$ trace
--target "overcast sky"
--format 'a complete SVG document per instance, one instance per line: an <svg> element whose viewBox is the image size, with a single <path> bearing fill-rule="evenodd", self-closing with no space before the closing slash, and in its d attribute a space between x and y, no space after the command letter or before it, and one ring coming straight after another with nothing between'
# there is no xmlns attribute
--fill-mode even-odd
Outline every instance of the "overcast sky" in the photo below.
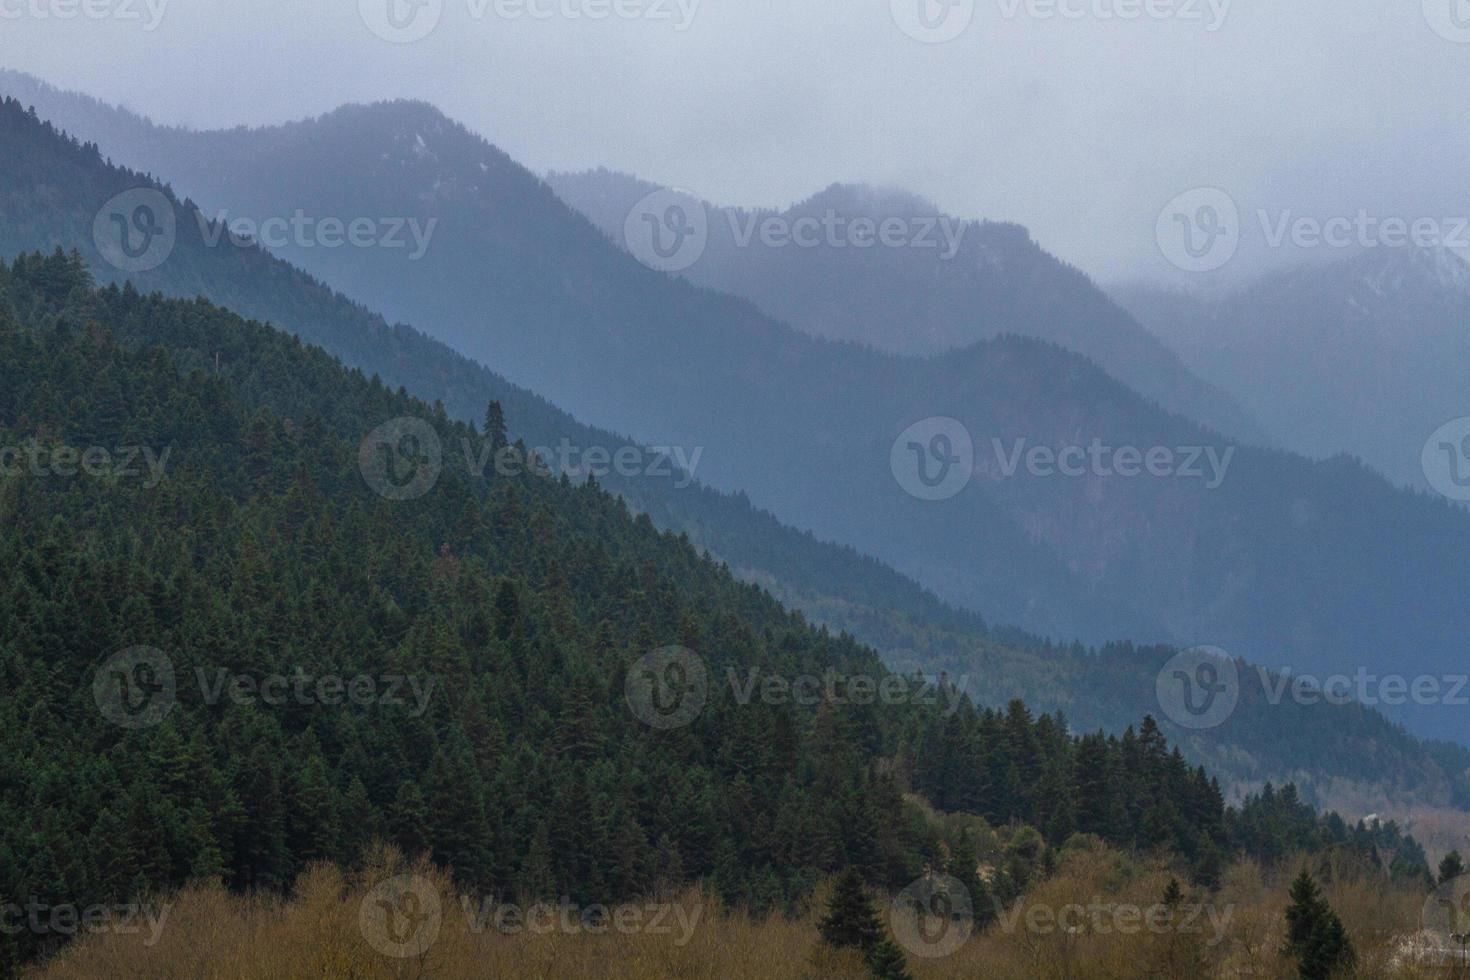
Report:
<svg viewBox="0 0 1470 980"><path fill-rule="evenodd" d="M785 205L838 180L896 184L926 195L950 213L1023 222L1043 245L1104 280L1172 270L1156 240L1161 209L1197 186L1222 188L1239 210L1244 253L1262 233L1260 215L1400 217L1409 220L1470 215L1466 165L1470 158L1470 0L946 0L729 0L0 0L0 64L127 106L161 121L203 126L272 122L320 113L345 102L413 95L433 102L538 171L606 166L701 193L719 203ZM1198 218L1202 199L1195 195L1180 206ZM572 19L563 10L613 15Z"/></svg>

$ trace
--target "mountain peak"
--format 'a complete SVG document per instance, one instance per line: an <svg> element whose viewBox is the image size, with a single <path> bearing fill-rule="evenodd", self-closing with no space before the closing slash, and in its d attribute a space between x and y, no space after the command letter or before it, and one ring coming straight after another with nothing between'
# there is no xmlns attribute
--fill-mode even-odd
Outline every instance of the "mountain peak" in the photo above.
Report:
<svg viewBox="0 0 1470 980"><path fill-rule="evenodd" d="M395 99L364 103L348 103L322 117L327 120L335 117L380 119L396 123L445 124L450 122L449 118L430 102L416 99Z"/></svg>
<svg viewBox="0 0 1470 980"><path fill-rule="evenodd" d="M1354 265L1358 277L1359 293L1366 291L1367 297L1383 300L1409 293L1428 291L1470 296L1470 265L1454 251L1443 245L1424 248L1379 248L1364 254Z"/></svg>
<svg viewBox="0 0 1470 980"><path fill-rule="evenodd" d="M923 197L901 189L875 186L863 183L834 183L808 199L793 206L792 211L833 210L845 215L877 218L896 216L938 216L940 212L936 205Z"/></svg>

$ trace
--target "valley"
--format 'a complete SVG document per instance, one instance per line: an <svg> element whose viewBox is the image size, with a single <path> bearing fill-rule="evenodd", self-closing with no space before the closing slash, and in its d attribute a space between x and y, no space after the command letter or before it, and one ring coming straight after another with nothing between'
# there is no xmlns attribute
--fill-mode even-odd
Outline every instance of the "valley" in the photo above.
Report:
<svg viewBox="0 0 1470 980"><path fill-rule="evenodd" d="M1470 620L1470 412L1465 395L1470 259L1453 216L1467 31L1450 0L1191 11L958 2L530 5L374 0L319 6L32 2L0 15L0 980L476 977L855 980L1414 980L1461 976L1470 962L1470 689L1462 657Z"/></svg>

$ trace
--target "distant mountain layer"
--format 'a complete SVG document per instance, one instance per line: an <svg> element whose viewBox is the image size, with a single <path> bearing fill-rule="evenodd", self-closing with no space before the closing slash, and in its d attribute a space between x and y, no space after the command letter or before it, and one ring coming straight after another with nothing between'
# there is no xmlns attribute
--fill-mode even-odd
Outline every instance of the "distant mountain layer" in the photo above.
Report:
<svg viewBox="0 0 1470 980"><path fill-rule="evenodd" d="M1361 467L1236 446L1138 396L1083 358L1034 339L1006 337L928 359L905 358L804 336L742 302L645 269L498 150L421 103L347 108L318 120L265 130L202 134L144 128L134 140L153 169L172 156L179 185L233 215L389 217L436 223L431 246L416 262L402 250L321 248L289 241L282 251L357 296L414 322L586 418L616 425L646 442L704 449L699 476L718 486L747 489L756 506L885 560L950 601L1035 631L1099 642L1122 635L1184 644L1213 643L1258 662L1315 672L1438 673L1455 669L1470 613L1457 594L1470 562L1470 519L1444 504L1400 493ZM1217 475L1123 476L1085 465L1076 477L1017 463L1017 451L1095 446L1176 451L1175 466L1204 466L1202 448L1215 453ZM898 437L917 419L951 416L973 437L976 464L967 486L945 501L926 500L916 477L967 470L939 440ZM1394 717L1448 737L1465 737L1458 711L1384 706ZM72 100L62 100L125 127L142 122ZM919 475L908 443L936 452Z"/></svg>
<svg viewBox="0 0 1470 980"><path fill-rule="evenodd" d="M1115 304L1083 274L1037 247L1024 228L1007 223L960 221L910 193L837 184L784 211L723 208L623 174L598 169L581 173L551 173L546 179L558 196L588 217L619 246L626 246L627 221L642 201L659 191L659 207L674 201L703 214L709 237L700 255L679 273L694 283L748 299L769 314L815 336L856 342L896 354L933 355L1008 334L1042 338L1089 357L1120 381L1168 409L1249 444L1269 445L1269 434L1225 392L1193 375L1177 356Z"/></svg>
<svg viewBox="0 0 1470 980"><path fill-rule="evenodd" d="M791 605L882 650L891 664L903 670L945 671L984 704L1000 707L1018 696L1042 710L1063 710L1076 729L1120 731L1139 717L1159 710L1154 678L1168 652L1113 645L1098 653L1054 646L1010 630L990 631L977 616L950 608L879 562L784 527L770 515L753 509L743 495L727 496L677 480L627 478L611 472L603 480L661 526L682 532ZM345 357L352 364L443 403L451 416L474 421L492 398L505 404L514 432L532 446L553 446L564 437L581 446L619 446L624 439L580 424L543 401L406 327L388 328L380 319L253 247L211 247L186 229L162 267L125 277L171 293L226 297ZM1431 751L1371 711L1327 706L1267 705L1249 684L1239 713L1218 729L1193 733L1160 719L1193 760L1210 763L1230 788L1296 780L1313 801L1333 803L1351 787L1351 798L1380 811L1419 805L1470 805L1470 753L1446 747ZM0 256L26 250L22 240L80 248L103 278L125 278L96 253L89 220L113 194L149 183L102 160L9 105L3 115L0 192ZM190 355L194 363L212 370L214 354L207 347ZM178 228L197 227L184 205L174 204Z"/></svg>
<svg viewBox="0 0 1470 980"><path fill-rule="evenodd" d="M1334 262L1274 273L1226 296L1209 298L1134 285L1116 289L1116 298L1150 329L1177 349L1197 372L1236 393L1291 449L1318 457L1351 452L1402 485L1428 488L1422 457L1427 440L1448 421L1470 416L1470 398L1465 381L1470 375L1470 265L1448 249L1377 248Z"/></svg>

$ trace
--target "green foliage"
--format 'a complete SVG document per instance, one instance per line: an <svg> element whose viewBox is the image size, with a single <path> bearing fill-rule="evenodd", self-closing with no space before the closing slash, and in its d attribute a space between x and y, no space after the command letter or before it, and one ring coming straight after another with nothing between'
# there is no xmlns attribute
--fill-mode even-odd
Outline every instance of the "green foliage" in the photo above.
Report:
<svg viewBox="0 0 1470 980"><path fill-rule="evenodd" d="M959 883L970 897L972 913L977 926L982 928L997 916L996 901L989 888L979 874L979 859L976 851L968 836L963 836L952 848L946 872Z"/></svg>
<svg viewBox="0 0 1470 980"><path fill-rule="evenodd" d="M884 939L876 944L868 956L867 961L873 980L913 980L912 974L908 973L906 959L902 950L890 940Z"/></svg>
<svg viewBox="0 0 1470 980"><path fill-rule="evenodd" d="M1059 716L981 709L909 677L898 705L739 703L728 685L712 683L706 708L684 729L653 731L628 711L623 682L633 662L653 648L679 642L703 658L713 679L755 670L781 677L835 673L890 679L872 649L810 623L598 486L521 473L483 481L452 465L424 498L396 503L371 492L358 468L363 434L405 415L431 424L449 459L479 432L287 335L201 300L172 300L125 286L93 289L80 256L58 253L0 267L0 446L143 446L171 452L162 481L8 473L0 481L0 777L0 856L0 893L87 906L219 875L233 888L283 889L310 860L353 861L373 835L428 852L474 892L612 902L702 879L724 900L760 909L795 905L822 876L849 867L883 888L907 885L941 850L933 827L913 819L902 792L915 789L945 808L1039 828L1013 833L997 889L1002 900L1046 869L1047 841L1092 818L1076 800L1081 744ZM1317 835L1316 819L1272 798L1229 811L1203 771L1190 770L1150 721L1103 746L1105 760L1131 794L1105 798L1106 839L1141 847L1176 847L1201 869L1212 855L1284 846L1297 819ZM119 729L93 700L92 677L108 655L135 645L164 651L178 684L170 712L158 726ZM219 678L417 679L432 697L335 704L210 696ZM18 956L44 955L55 936L20 935Z"/></svg>
<svg viewBox="0 0 1470 980"><path fill-rule="evenodd" d="M900 790L876 763L904 724L926 725L923 706L882 717L835 704L826 723L798 705L737 704L727 686L713 684L708 707L686 730L655 732L632 715L622 693L627 667L654 646L684 641L707 660L712 678L751 664L783 677L832 670L884 676L873 652L813 628L673 535L659 533L607 492L529 474L481 482L449 469L424 499L396 504L372 494L358 469L358 440L387 418L427 418L451 448L474 432L285 336L201 302L174 301L113 287L91 293L76 257L27 258L0 272L0 444L172 447L162 482L12 474L0 480L0 557L13 572L0 583L0 719L5 719L0 784L0 852L30 856L0 864L0 892L85 904L218 874L236 888L283 888L310 860L352 861L374 835L432 855L475 891L613 901L722 874L726 899L790 904L823 875L857 862L882 884L905 884L933 849L932 832L905 819ZM93 702L92 673L111 653L136 644L158 648L172 661L177 701L159 726L119 730ZM426 703L270 703L207 695L222 671L225 677L408 678L435 685ZM47 937L24 936L26 957L42 952Z"/></svg>
<svg viewBox="0 0 1470 980"><path fill-rule="evenodd" d="M1176 909L1183 903L1183 894L1177 879L1171 877L1161 900L1162 904L1171 910Z"/></svg>
<svg viewBox="0 0 1470 980"><path fill-rule="evenodd" d="M881 561L782 526L772 514L755 509L743 494L724 495L696 485L675 488L676 481L611 475L600 481L660 527L680 532L812 619L883 650L904 651L905 667L969 678L968 691L979 703L997 708L1020 698L1037 710L1064 711L1078 730L1120 732L1154 706L1154 674L1172 651L1114 643L1097 650L1050 643L1011 629L990 629L978 614L952 609ZM392 324L258 248L237 245L227 236L207 247L194 204L181 200L175 206L178 241L168 261L159 268L125 277L140 288L188 298L201 295L242 315L272 322L369 375L428 399L442 399L446 416L484 426L496 401L528 445L554 445L563 437L580 446L621 445L619 437L581 424L548 402L410 327ZM1470 750L1450 744L1423 745L1380 715L1354 706L1267 704L1257 686L1246 683L1235 717L1209 738L1189 737L1182 744L1189 760L1206 765L1227 787L1238 780L1256 784L1282 772L1380 783L1413 798L1449 785L1457 803L1470 807ZM105 162L96 146L71 140L12 100L0 101L0 165L9 193L0 194L0 256L61 243L78 248L95 276L121 284L125 276L99 259L91 230L96 211L110 196L154 181ZM86 119L113 137L140 126L130 146L141 155L160 151L181 133L44 88L30 96L75 120ZM565 291L532 291L524 296L527 306L504 316L523 335L529 323L558 322L544 304ZM1064 836L1069 821L1089 819L1087 807L1068 808L1064 797L1051 793L1063 802L1037 826L1054 839ZM209 371L227 355L204 340L178 358L182 368ZM259 137L243 130L227 137L232 152ZM1016 555L1006 555L1003 579L1014 579ZM481 250L474 250L477 278L486 278ZM1301 785L1304 800L1314 801L1310 779ZM198 176L213 180L217 170L206 165ZM1044 774L1055 784L1062 774L1053 767ZM411 117L424 107L394 107ZM497 166L515 166L496 153Z"/></svg>
<svg viewBox="0 0 1470 980"><path fill-rule="evenodd" d="M1439 883L1445 884L1459 877L1465 873L1466 869L1462 858L1458 851L1451 851L1441 862L1438 869Z"/></svg>
<svg viewBox="0 0 1470 980"><path fill-rule="evenodd" d="M29 856L0 866L0 892L86 905L219 873L234 888L282 888L312 859L351 861L372 833L430 852L472 890L615 902L677 881L708 880L724 900L760 908L794 903L821 876L849 866L883 887L905 886L938 851L933 828L908 818L901 791L913 787L947 808L1048 827L1073 785L1038 773L1076 774L1080 745L1060 718L911 696L898 705L738 703L728 685L712 684L708 706L687 729L654 732L628 711L621 683L630 664L653 647L679 641L703 656L713 677L757 667L774 675L886 673L871 649L813 627L601 489L531 474L479 482L449 468L427 497L398 504L371 493L358 469L358 441L384 420L412 415L432 422L446 447L474 437L474 431L284 335L211 306L111 287L93 292L76 255L22 258L0 274L0 444L171 447L162 482L13 474L0 481L0 560L11 572L0 585L0 766L0 852ZM1106 747L1121 790L1108 840L1198 854L1282 849L1321 832L1311 810L1275 790L1230 811L1205 773L1187 769L1149 720ZM92 675L108 654L139 644L165 651L177 676L177 701L161 726L121 730L93 702ZM310 704L206 696L220 676L409 677L435 686L426 703ZM1012 833L999 888L1009 891L1044 871L1042 832ZM24 957L44 951L46 937L21 936Z"/></svg>
<svg viewBox="0 0 1470 980"><path fill-rule="evenodd" d="M1339 918L1323 898L1315 881L1307 869L1303 868L1291 887L1291 903L1286 912L1287 934L1283 954L1297 960L1301 980L1324 980L1350 972L1356 964L1356 954Z"/></svg>
<svg viewBox="0 0 1470 980"><path fill-rule="evenodd" d="M850 948L858 949L867 954L872 952L883 939L883 929L867 895L862 876L855 868L847 868L836 880L825 914L818 922L818 930L824 942L837 949Z"/></svg>
<svg viewBox="0 0 1470 980"><path fill-rule="evenodd" d="M914 789L953 810L1057 829L1082 746L1059 717L981 710L914 677L899 705L738 703L727 685L712 684L708 706L687 729L657 733L636 720L622 697L627 667L654 646L680 641L707 661L711 673L888 675L871 649L812 626L599 488L531 474L480 481L450 467L427 497L403 504L372 494L358 469L358 441L387 418L426 418L448 447L476 432L284 335L200 301L177 301L116 287L92 291L77 256L26 257L0 272L0 443L171 447L170 465L161 483L13 475L0 482L0 559L13 571L0 588L0 707L10 776L0 782L0 848L33 857L4 865L3 891L85 904L218 874L236 888L282 888L311 860L352 861L375 835L432 855L475 891L613 901L705 879L722 899L757 909L793 907L821 876L852 866L876 886L902 888L940 855L936 830L902 801ZM1199 841L1228 854L1232 816L1202 773L1186 770L1148 721L1114 746L1119 776L1152 789L1128 803L1109 839L1128 845L1159 825L1161 846ZM177 702L161 726L120 731L97 711L90 679L107 655L138 644L166 652L177 678ZM319 705L206 696L218 677L409 677L434 685L427 703ZM1002 902L1047 869L1044 832L1012 831L994 890ZM1200 794L1177 820L1151 817L1137 800L1185 799ZM981 916L992 905L968 875ZM29 957L45 942L22 936Z"/></svg>
<svg viewBox="0 0 1470 980"><path fill-rule="evenodd" d="M492 400L487 408L484 425L483 434L490 444L493 453L505 448L509 445L507 422L503 407L498 400Z"/></svg>

